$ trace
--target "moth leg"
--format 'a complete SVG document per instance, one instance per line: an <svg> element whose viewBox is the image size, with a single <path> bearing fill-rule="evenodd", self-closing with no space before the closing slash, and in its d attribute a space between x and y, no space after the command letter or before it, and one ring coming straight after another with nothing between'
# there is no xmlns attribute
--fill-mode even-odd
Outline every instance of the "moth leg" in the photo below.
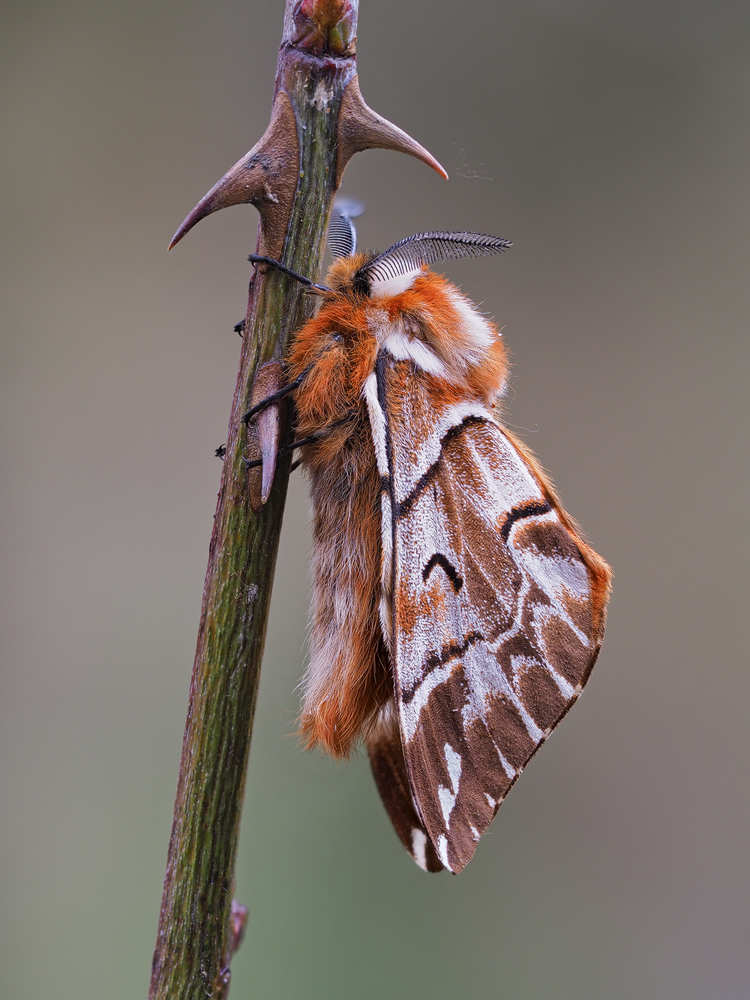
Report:
<svg viewBox="0 0 750 1000"><path fill-rule="evenodd" d="M313 365L309 365L296 379L266 397L253 406L242 416L241 421L247 425L253 417L286 396L293 392L300 386L311 369Z"/></svg>
<svg viewBox="0 0 750 1000"><path fill-rule="evenodd" d="M321 430L305 438L294 441L287 445L280 448L277 453L278 458L297 449L316 442L324 438L335 429L355 419L358 411L352 410L341 419ZM243 459L246 468L249 469L262 465L263 459L253 460ZM300 459L293 464L292 471L301 463Z"/></svg>
<svg viewBox="0 0 750 1000"><path fill-rule="evenodd" d="M247 258L249 262L256 264L263 264L274 268L280 271L284 274L294 279L311 290L323 293L332 291L325 286L320 285L314 282L310 279L287 267L275 259L262 255L251 254Z"/></svg>
<svg viewBox="0 0 750 1000"><path fill-rule="evenodd" d="M319 359L315 358L294 380L264 398L257 403L252 405L250 409L242 416L241 421L247 425L252 418L257 414L294 391L300 386L311 371ZM321 355L331 348L328 345L321 353ZM235 329L241 325L239 323Z"/></svg>
<svg viewBox="0 0 750 1000"><path fill-rule="evenodd" d="M305 438L294 441L280 450L279 454L285 454L291 451L315 442L324 438L334 430L350 422L356 418L357 414L357 410L350 410L344 417L315 433Z"/></svg>

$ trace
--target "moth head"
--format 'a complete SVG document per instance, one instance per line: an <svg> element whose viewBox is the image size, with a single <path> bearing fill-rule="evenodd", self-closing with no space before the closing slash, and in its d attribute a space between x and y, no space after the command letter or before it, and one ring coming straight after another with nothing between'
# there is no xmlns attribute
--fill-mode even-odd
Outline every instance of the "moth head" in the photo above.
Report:
<svg viewBox="0 0 750 1000"><path fill-rule="evenodd" d="M370 251L339 257L334 259L326 275L326 283L334 295L345 295L349 297L369 297L370 293L369 283L363 276L366 267L377 255Z"/></svg>

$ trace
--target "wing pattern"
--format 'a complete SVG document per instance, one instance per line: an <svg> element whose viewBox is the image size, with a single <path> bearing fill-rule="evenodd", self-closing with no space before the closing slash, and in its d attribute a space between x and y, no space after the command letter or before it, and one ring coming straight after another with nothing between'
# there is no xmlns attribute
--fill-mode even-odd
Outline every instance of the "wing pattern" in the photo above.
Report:
<svg viewBox="0 0 750 1000"><path fill-rule="evenodd" d="M438 856L423 824L411 792L399 729L398 717L394 702L390 700L380 712L376 723L365 739L376 786L398 836L406 849L424 870L432 872L442 871L444 867Z"/></svg>
<svg viewBox="0 0 750 1000"><path fill-rule="evenodd" d="M472 858L477 842L524 766L577 698L595 662L604 628L604 586L591 566L595 556L578 537L550 489L485 407L475 401L443 406L423 388L426 377L407 361L394 362L382 354L377 368L378 395L386 415L387 488L393 541L391 567L383 567L391 595L392 653L400 735L412 799L397 807L385 802L400 836L416 860L422 860L407 842L408 807L422 819L411 836L423 827L443 866L456 873ZM396 748L391 738L389 755L395 759ZM418 428L431 428L420 438Z"/></svg>

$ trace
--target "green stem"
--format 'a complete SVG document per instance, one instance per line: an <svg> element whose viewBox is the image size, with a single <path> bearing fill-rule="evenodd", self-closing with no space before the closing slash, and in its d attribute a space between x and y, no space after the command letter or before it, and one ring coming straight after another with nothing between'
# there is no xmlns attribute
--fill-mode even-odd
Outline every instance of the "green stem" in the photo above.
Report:
<svg viewBox="0 0 750 1000"><path fill-rule="evenodd" d="M229 426L226 457L211 542L172 829L150 993L151 1000L193 1000L226 997L229 985L229 960L238 943L231 916L235 862L252 726L291 457L280 458L269 500L256 514L252 511L243 456L247 453L247 432L239 418L250 406L253 380L258 364L283 355L290 336L307 318L313 305L296 282L271 269L252 279L239 372ZM325 230L337 180L337 129L341 98L356 69L351 40L356 34L357 3L331 0L317 4L320 16L308 33L298 0L287 0L285 30L277 66L276 93L285 90L296 118L299 157L296 190L288 210L282 262L316 280L320 267ZM281 405L281 442L288 440L290 431L289 405Z"/></svg>

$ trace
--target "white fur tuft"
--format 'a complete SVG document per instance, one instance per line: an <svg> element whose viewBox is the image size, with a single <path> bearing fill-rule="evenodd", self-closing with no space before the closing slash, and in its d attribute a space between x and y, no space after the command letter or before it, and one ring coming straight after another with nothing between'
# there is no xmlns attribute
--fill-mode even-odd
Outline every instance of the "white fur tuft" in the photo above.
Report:
<svg viewBox="0 0 750 1000"><path fill-rule="evenodd" d="M375 299L391 297L395 296L405 291L410 288L417 277L422 273L422 269L421 268L399 275L385 279L371 279L370 288L370 298Z"/></svg>
<svg viewBox="0 0 750 1000"><path fill-rule="evenodd" d="M451 303L460 315L464 329L477 349L483 354L495 341L498 336L488 322L476 309L469 300L456 289L449 288L448 293Z"/></svg>
<svg viewBox="0 0 750 1000"><path fill-rule="evenodd" d="M445 374L445 366L430 348L422 341L412 338L401 332L393 332L384 340L383 347L397 360L412 360L417 367L431 374L440 376Z"/></svg>

